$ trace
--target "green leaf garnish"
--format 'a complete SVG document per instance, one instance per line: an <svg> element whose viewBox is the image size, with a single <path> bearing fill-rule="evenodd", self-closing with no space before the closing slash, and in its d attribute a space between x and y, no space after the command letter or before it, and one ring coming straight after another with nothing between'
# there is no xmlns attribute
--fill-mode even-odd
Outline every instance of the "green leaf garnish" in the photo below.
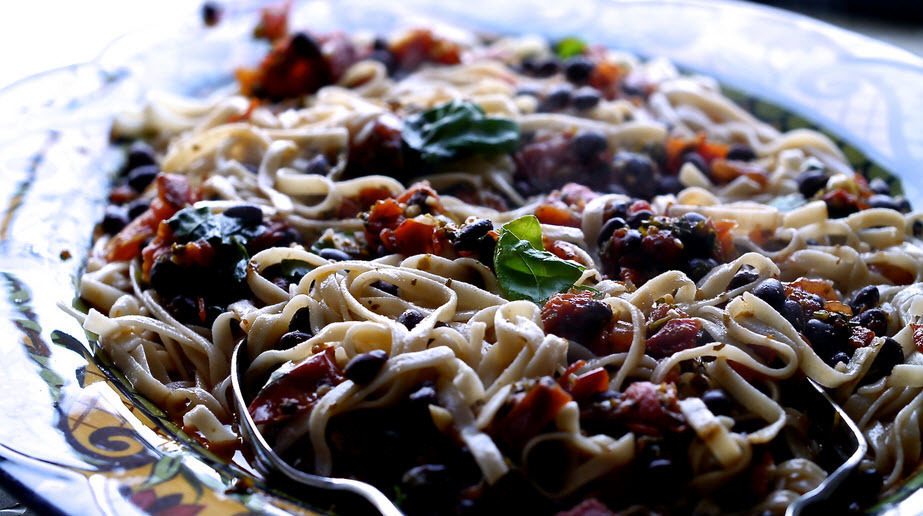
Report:
<svg viewBox="0 0 923 516"><path fill-rule="evenodd" d="M540 222L535 216L528 215L507 223L501 227L494 257L495 269L499 283L508 298L512 300L529 300L540 305L556 293L568 291L580 277L585 268L575 262L561 259L543 248Z"/></svg>
<svg viewBox="0 0 923 516"><path fill-rule="evenodd" d="M406 119L402 130L402 138L409 148L419 151L423 160L431 163L452 160L470 155L491 155L514 152L518 146L520 133L518 124L508 119L486 116L483 110L474 103L457 99L431 109L411 116Z"/></svg>
<svg viewBox="0 0 923 516"><path fill-rule="evenodd" d="M560 59L565 60L571 57L583 54L587 47L586 43L582 39L575 37L568 37L559 41L555 46L555 52Z"/></svg>

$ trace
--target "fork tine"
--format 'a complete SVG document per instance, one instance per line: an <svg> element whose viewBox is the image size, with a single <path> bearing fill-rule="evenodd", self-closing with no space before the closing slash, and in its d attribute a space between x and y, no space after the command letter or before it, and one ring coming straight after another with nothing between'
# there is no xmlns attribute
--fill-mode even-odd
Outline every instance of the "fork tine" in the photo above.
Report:
<svg viewBox="0 0 923 516"><path fill-rule="evenodd" d="M811 387L810 391L816 393L828 404L833 411L833 425L844 425L851 436L851 445L855 445L855 451L815 489L805 494L788 507L785 516L804 516L829 514L829 507L825 507L839 492L848 478L858 466L868 449L868 445L862 432L853 420L847 415L843 409L832 400L823 387L812 379L806 378Z"/></svg>
<svg viewBox="0 0 923 516"><path fill-rule="evenodd" d="M339 494L341 499L337 505L338 511L344 514L380 514L384 516L402 516L401 512L386 496L373 486L356 480L325 477L306 473L292 467L280 458L270 447L258 430L249 413L241 386L241 379L247 366L240 357L242 344L238 344L233 351L231 359L231 382L233 394L233 402L243 436L253 449L258 468L266 475L281 474L289 480L316 490L324 491L327 496Z"/></svg>

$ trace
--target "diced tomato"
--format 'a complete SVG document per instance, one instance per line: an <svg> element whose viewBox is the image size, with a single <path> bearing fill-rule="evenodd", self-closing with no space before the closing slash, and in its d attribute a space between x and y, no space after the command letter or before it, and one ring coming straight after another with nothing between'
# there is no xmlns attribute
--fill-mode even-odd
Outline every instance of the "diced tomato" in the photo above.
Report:
<svg viewBox="0 0 923 516"><path fill-rule="evenodd" d="M611 308L606 304L593 298L592 294L588 292L555 294L543 306L541 313L544 329L548 333L572 340L590 347L598 338L604 328L609 325L613 314Z"/></svg>
<svg viewBox="0 0 923 516"><path fill-rule="evenodd" d="M541 223L579 228L581 225L581 218L578 214L571 211L565 203L558 201L553 203L540 205L535 211L535 215Z"/></svg>
<svg viewBox="0 0 923 516"><path fill-rule="evenodd" d="M637 200L632 203L626 212L630 215L644 210L653 211L652 207L647 201L641 200Z"/></svg>
<svg viewBox="0 0 923 516"><path fill-rule="evenodd" d="M615 99L619 94L621 81L626 74L625 70L614 63L606 61L601 61L596 64L588 80L589 85L600 91L606 99L611 100Z"/></svg>
<svg viewBox="0 0 923 516"><path fill-rule="evenodd" d="M425 62L433 62L441 64L456 64L460 63L461 50L456 43L438 36L428 29L416 29L406 33L399 39L393 42L389 47L401 69L407 71L412 71Z"/></svg>
<svg viewBox="0 0 923 516"><path fill-rule="evenodd" d="M264 387L250 405L248 409L256 424L273 423L288 420L305 411L310 410L319 397L318 390L321 386L336 386L344 379L333 357L334 348L329 348L324 352L316 354L301 362L288 372L273 381Z"/></svg>
<svg viewBox="0 0 923 516"><path fill-rule="evenodd" d="M853 313L851 307L839 301L827 301L824 306L824 310L831 312L838 312L843 313L852 317Z"/></svg>
<svg viewBox="0 0 923 516"><path fill-rule="evenodd" d="M869 270L879 273L895 285L908 285L914 282L914 275L906 270L896 265L881 263L874 263L868 265Z"/></svg>
<svg viewBox="0 0 923 516"><path fill-rule="evenodd" d="M785 284L787 296L791 294L790 290L799 289L812 294L816 294L828 301L837 301L839 297L834 287L832 282L824 279L807 278L801 277L792 282Z"/></svg>
<svg viewBox="0 0 923 516"><path fill-rule="evenodd" d="M285 36L288 31L288 19L291 1L287 0L280 4L263 8L260 13L261 16L260 21L254 31L254 37L265 39L270 41L274 41Z"/></svg>
<svg viewBox="0 0 923 516"><path fill-rule="evenodd" d="M912 339L914 344L919 351L923 354L923 324L912 323L910 324L912 331Z"/></svg>
<svg viewBox="0 0 923 516"><path fill-rule="evenodd" d="M157 233L159 223L171 217L179 210L196 200L185 176L170 174L159 174L156 179L156 186L159 194L151 203L150 208L132 221L109 241L106 247L106 260L111 261L119 261L130 260L141 255L141 245L149 238L154 237Z"/></svg>
<svg viewBox="0 0 923 516"><path fill-rule="evenodd" d="M726 159L729 149L729 145L706 141L704 134L701 133L692 139L669 137L666 143L667 164L669 171L674 173L678 172L684 155L689 152L696 152L709 164L718 159Z"/></svg>
<svg viewBox="0 0 923 516"><path fill-rule="evenodd" d="M632 323L625 321L617 320L604 329L599 339L596 344L589 348L598 355L606 355L630 351L629 350L634 338L635 327Z"/></svg>
<svg viewBox="0 0 923 516"><path fill-rule="evenodd" d="M609 374L604 368L600 367L576 377L567 390L574 399L580 400L586 399L595 394L606 391L609 385Z"/></svg>
<svg viewBox="0 0 923 516"><path fill-rule="evenodd" d="M871 330L867 328L859 326L856 326L851 328L851 335L848 342L855 348L865 347L868 346L875 337L875 333Z"/></svg>
<svg viewBox="0 0 923 516"><path fill-rule="evenodd" d="M549 377L544 377L528 391L499 422L498 432L501 441L510 446L516 448L523 446L527 441L540 432L543 427L550 423L565 404L572 400L571 396Z"/></svg>
<svg viewBox="0 0 923 516"><path fill-rule="evenodd" d="M381 235L382 241L389 250L395 251L407 256L418 254L441 254L444 242L442 236L437 234L438 227L434 225L425 223L412 219L406 219L392 232L388 229L383 230Z"/></svg>
<svg viewBox="0 0 923 516"><path fill-rule="evenodd" d="M759 184L761 187L765 187L768 181L768 171L757 165L749 163L737 161L729 161L722 158L717 158L711 162L711 178L717 185L726 184L741 176L745 176Z"/></svg>
<svg viewBox="0 0 923 516"><path fill-rule="evenodd" d="M647 340L647 354L656 358L662 358L670 356L677 352L694 347L701 327L701 322L695 319L687 319L681 318L668 321L656 334Z"/></svg>
<svg viewBox="0 0 923 516"><path fill-rule="evenodd" d="M826 193L822 196L822 200L826 203L828 214L830 218L842 218L859 211L864 210L869 208L868 204L861 199L843 189L837 189Z"/></svg>
<svg viewBox="0 0 923 516"><path fill-rule="evenodd" d="M713 224L716 230L716 239L718 247L716 254L721 262L726 262L732 260L737 253L734 243L734 236L733 231L737 226L736 222L728 220L714 220Z"/></svg>
<svg viewBox="0 0 923 516"><path fill-rule="evenodd" d="M572 243L560 240L555 240L550 243L545 245L546 250L558 257L564 260L568 260L580 262L579 257L576 251L578 247Z"/></svg>
<svg viewBox="0 0 923 516"><path fill-rule="evenodd" d="M626 426L639 433L650 435L660 435L667 430L678 430L682 428L684 421L678 407L675 384L654 384L650 382L641 381L630 384L624 393L623 404L627 404L625 416L627 420Z"/></svg>

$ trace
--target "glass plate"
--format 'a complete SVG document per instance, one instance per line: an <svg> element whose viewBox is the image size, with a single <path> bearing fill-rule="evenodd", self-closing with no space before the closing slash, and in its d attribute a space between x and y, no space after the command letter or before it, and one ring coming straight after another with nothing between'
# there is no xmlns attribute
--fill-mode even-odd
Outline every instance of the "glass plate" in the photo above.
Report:
<svg viewBox="0 0 923 516"><path fill-rule="evenodd" d="M110 120L115 113L140 106L150 90L197 96L216 94L231 83L234 66L256 63L266 47L247 38L256 20L254 7L235 3L216 29L203 29L194 19L121 38L94 62L50 71L14 84L0 93L0 260L0 326L6 336L0 344L0 479L22 499L48 513L111 514L287 513L312 514L310 506L267 488L244 468L230 464L227 454L203 447L133 389L96 350L77 324L55 306L73 302L75 279L91 241L91 228L100 219L111 178L122 155L107 143ZM428 5L416 0L393 6L374 1L308 2L295 9L292 27L388 32L399 27L439 24L499 33L537 32L552 37L574 35L648 56L666 56L687 70L716 76L735 100L779 128L817 127L841 143L855 166L866 174L889 178L896 193L901 187L892 175L903 179L903 189L913 203L922 202L916 167L923 157L923 60L902 50L798 15L742 3L687 0L550 2L538 8L532 2L467 0L463 5ZM872 512L915 509L921 503L913 494L923 481L919 473ZM324 500L313 499L311 505L323 508Z"/></svg>

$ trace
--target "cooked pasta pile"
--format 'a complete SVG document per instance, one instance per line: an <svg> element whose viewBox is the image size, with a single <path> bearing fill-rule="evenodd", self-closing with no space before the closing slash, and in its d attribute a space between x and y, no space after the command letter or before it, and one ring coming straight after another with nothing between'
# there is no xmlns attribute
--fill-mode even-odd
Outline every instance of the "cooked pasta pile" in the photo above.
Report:
<svg viewBox="0 0 923 516"><path fill-rule="evenodd" d="M710 78L682 75L664 60L647 61L571 39L553 45L539 38L455 41L417 29L386 39L310 34L280 35L260 68L239 71L240 91L219 100L197 101L154 95L143 110L116 119L112 135L134 142L79 285L79 294L93 309L77 316L137 389L207 441L221 443L238 438L228 398L230 352L242 341L252 363L244 379L258 391L249 410L277 451L295 466L316 474L354 477L373 483L409 513L490 513L515 507L537 513L780 513L799 496L817 486L837 463L826 458L799 393L807 376L825 387L863 429L871 447L847 506L868 505L920 463L923 389L920 220L886 183L856 175L836 145L815 130L777 131L729 101Z"/></svg>

